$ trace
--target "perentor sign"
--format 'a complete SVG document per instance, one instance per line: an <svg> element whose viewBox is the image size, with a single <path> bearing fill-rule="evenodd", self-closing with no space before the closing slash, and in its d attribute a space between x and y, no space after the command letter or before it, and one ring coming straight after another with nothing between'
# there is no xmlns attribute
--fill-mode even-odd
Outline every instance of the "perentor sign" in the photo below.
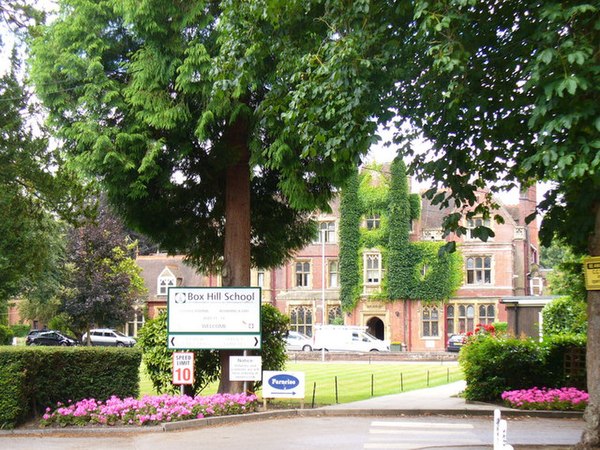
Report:
<svg viewBox="0 0 600 450"><path fill-rule="evenodd" d="M168 289L168 316L167 321L168 349L260 349L261 336L260 331L261 327L260 320L261 288L241 287L224 288L214 287L173 287Z"/></svg>

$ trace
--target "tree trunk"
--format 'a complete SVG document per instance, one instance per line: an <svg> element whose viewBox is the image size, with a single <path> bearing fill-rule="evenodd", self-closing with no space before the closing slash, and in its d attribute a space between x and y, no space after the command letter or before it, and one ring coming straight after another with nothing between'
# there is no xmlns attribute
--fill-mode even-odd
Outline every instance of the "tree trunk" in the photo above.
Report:
<svg viewBox="0 0 600 450"><path fill-rule="evenodd" d="M587 307L588 315L588 332L586 358L587 374L587 382L589 397L589 404L585 411L584 416L586 424L580 442L575 448L579 450L590 449L600 449L600 291L588 291L587 299L588 303ZM589 248L589 252L590 256L600 256L600 204L595 204L595 227L594 234L590 237Z"/></svg>
<svg viewBox="0 0 600 450"><path fill-rule="evenodd" d="M228 167L226 174L224 257L224 261L222 273L222 287L250 286L250 255L251 223L249 150L247 144L248 128L244 119L239 119L228 131L224 137L230 150L237 155L237 161ZM221 374L218 393L236 393L243 392L244 383L240 381L230 381L229 376L229 356L242 355L243 351L235 350L220 350L220 356Z"/></svg>

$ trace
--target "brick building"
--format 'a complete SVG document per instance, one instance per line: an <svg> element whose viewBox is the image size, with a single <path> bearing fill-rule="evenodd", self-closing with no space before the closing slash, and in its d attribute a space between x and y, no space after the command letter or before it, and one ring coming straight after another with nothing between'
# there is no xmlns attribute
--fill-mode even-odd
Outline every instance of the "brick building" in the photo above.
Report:
<svg viewBox="0 0 600 450"><path fill-rule="evenodd" d="M317 215L320 232L313 242L300 251L286 264L274 270L252 270L252 285L262 287L263 302L271 303L290 318L292 329L311 335L314 325L325 322L367 326L376 337L404 344L408 351L444 351L449 335L472 331L477 324L507 320L506 299L541 295L542 289L541 278L538 273L539 244L536 223L526 224L524 219L535 210L536 190L534 186L521 193L518 205L501 205L497 213L505 219L503 224L484 222L476 218L463 222L467 230L483 223L493 229L495 236L486 242L473 238L470 233L457 239L458 247L464 261L463 284L453 297L443 304L411 300L385 301L373 299L371 292L384 280L385 272L379 255L370 251L363 253L363 292L356 308L347 314L342 311L339 295L339 201L333 201L331 213ZM149 292L148 315L153 318L159 309L166 307L167 286L220 286L220 277L212 275L200 275L184 264L182 258L160 254L137 257ZM438 209L423 198L420 218L412 223L411 240L442 241L442 218L451 211ZM377 225L365 222L364 227Z"/></svg>

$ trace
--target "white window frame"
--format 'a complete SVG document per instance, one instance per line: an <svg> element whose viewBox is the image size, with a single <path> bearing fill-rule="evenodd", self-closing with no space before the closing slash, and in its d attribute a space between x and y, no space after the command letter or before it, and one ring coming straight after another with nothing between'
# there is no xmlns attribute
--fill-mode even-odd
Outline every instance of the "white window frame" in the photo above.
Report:
<svg viewBox="0 0 600 450"><path fill-rule="evenodd" d="M309 288L311 285L311 262L308 260L296 260L294 263L294 283L296 288ZM298 278L300 274L301 278ZM301 281L299 284L299 279Z"/></svg>
<svg viewBox="0 0 600 450"><path fill-rule="evenodd" d="M465 284L470 286L493 285L493 258L489 255L470 255L466 257L465 264ZM480 268L478 265L478 259L482 262ZM486 267L486 262L489 261L489 266Z"/></svg>
<svg viewBox="0 0 600 450"><path fill-rule="evenodd" d="M435 305L427 305L422 307L421 322L421 333L423 338L440 338L440 314L441 310L439 306ZM428 325L428 331L426 334L426 325Z"/></svg>
<svg viewBox="0 0 600 450"><path fill-rule="evenodd" d="M366 229L371 230L379 229L381 226L381 214L377 214L373 213L375 214L366 215L364 219L364 225Z"/></svg>
<svg viewBox="0 0 600 450"><path fill-rule="evenodd" d="M330 260L327 262L328 288L339 288L339 260Z"/></svg>
<svg viewBox="0 0 600 450"><path fill-rule="evenodd" d="M265 273L263 270L259 270L258 272L257 270L257 283L256 285L261 288L264 287Z"/></svg>
<svg viewBox="0 0 600 450"><path fill-rule="evenodd" d="M374 285L380 285L383 277L382 258L381 253L372 251L370 252L365 252L363 257L364 273L364 284L373 286ZM374 266L373 262L376 263Z"/></svg>
<svg viewBox="0 0 600 450"><path fill-rule="evenodd" d="M318 230L317 235L313 241L314 244L321 244L323 239L325 244L335 244L337 241L336 222L333 220L324 220L318 222Z"/></svg>
<svg viewBox="0 0 600 450"><path fill-rule="evenodd" d="M157 296L168 296L168 288L177 286L177 279L175 275L166 267L160 274L157 279Z"/></svg>
<svg viewBox="0 0 600 450"><path fill-rule="evenodd" d="M492 225L490 219L485 219L482 217L474 217L466 219L465 227L467 230L466 235L466 239L471 241L476 240L481 240L477 237L473 237L473 230L478 226L483 226L489 228L493 230ZM492 241L493 237L489 236L488 241Z"/></svg>

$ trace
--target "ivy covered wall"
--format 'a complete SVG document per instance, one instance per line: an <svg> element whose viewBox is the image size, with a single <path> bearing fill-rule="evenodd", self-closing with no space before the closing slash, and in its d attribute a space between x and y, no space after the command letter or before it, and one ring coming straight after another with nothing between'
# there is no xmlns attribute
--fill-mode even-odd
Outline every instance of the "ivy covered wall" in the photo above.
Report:
<svg viewBox="0 0 600 450"><path fill-rule="evenodd" d="M389 172L385 172L382 165L371 164L355 175L341 195L340 220L340 280L342 308L347 312L354 309L363 292L363 252L376 251L382 255L383 280L378 291L369 293L369 297L390 301L406 299L410 300L441 301L449 299L460 286L462 279L462 258L458 252L438 255L438 251L444 242L410 242L411 220L419 220L422 201L419 195L410 193L405 163L398 157L391 165Z"/></svg>

